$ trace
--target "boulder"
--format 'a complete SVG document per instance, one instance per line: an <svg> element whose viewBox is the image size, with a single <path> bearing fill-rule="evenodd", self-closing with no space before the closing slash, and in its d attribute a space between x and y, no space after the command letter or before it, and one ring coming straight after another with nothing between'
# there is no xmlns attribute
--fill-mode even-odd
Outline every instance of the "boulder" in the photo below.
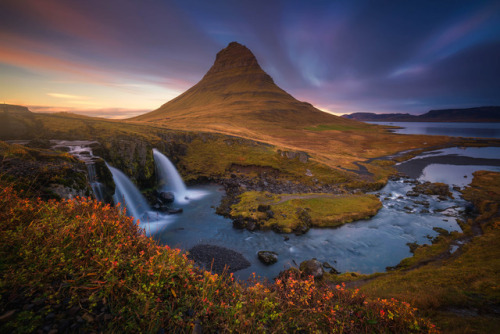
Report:
<svg viewBox="0 0 500 334"><path fill-rule="evenodd" d="M266 212L270 210L271 209L270 205L259 204L257 208L257 211L262 212Z"/></svg>
<svg viewBox="0 0 500 334"><path fill-rule="evenodd" d="M426 182L424 183L415 185L412 190L416 193L428 195L435 195L442 196L442 198L444 198L448 197L453 198L448 185L443 183L434 183Z"/></svg>
<svg viewBox="0 0 500 334"><path fill-rule="evenodd" d="M338 271L332 266L327 262L323 262L323 268L325 269L329 269L329 273L332 274L334 274L337 275L341 273Z"/></svg>
<svg viewBox="0 0 500 334"><path fill-rule="evenodd" d="M278 255L276 252L270 251L259 251L258 254L257 254L260 261L265 264L268 265L276 263L278 260Z"/></svg>
<svg viewBox="0 0 500 334"><path fill-rule="evenodd" d="M183 209L181 208L170 208L167 210L168 214L178 214L183 212Z"/></svg>
<svg viewBox="0 0 500 334"><path fill-rule="evenodd" d="M316 259L314 257L313 259L305 261L300 264L299 268L302 273L307 276L312 276L316 279L321 279L324 274L323 264Z"/></svg>
<svg viewBox="0 0 500 334"><path fill-rule="evenodd" d="M158 197L160 201L164 204L169 204L174 202L175 198L174 194L171 192L160 192Z"/></svg>
<svg viewBox="0 0 500 334"><path fill-rule="evenodd" d="M242 229L246 228L247 224L247 223L242 217L238 217L233 220L233 227L237 229Z"/></svg>

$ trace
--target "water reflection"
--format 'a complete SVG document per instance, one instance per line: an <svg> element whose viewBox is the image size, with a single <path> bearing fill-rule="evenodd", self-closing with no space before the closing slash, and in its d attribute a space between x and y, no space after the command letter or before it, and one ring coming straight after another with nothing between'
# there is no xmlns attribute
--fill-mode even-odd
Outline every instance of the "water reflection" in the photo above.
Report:
<svg viewBox="0 0 500 334"><path fill-rule="evenodd" d="M401 127L401 129L395 129L394 132L402 134L440 135L448 136L465 137L490 138L500 138L500 123L470 123L448 122L367 122L369 123L383 125L388 125Z"/></svg>

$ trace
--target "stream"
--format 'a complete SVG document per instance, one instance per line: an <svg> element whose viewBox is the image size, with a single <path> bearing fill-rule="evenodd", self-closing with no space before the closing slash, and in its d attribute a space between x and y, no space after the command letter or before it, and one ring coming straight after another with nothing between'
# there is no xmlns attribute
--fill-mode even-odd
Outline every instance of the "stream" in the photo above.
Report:
<svg viewBox="0 0 500 334"><path fill-rule="evenodd" d="M494 147L460 149L452 148L428 152L400 164L396 168L418 170L418 177L389 181L385 187L376 193L384 205L373 218L343 225L337 228L312 228L305 235L279 234L272 231L254 231L233 229L231 220L215 214L215 210L224 195L222 186L211 184L187 188L182 184L175 185L184 193L174 204L184 212L180 214L170 215L151 210L148 205L141 205L139 224L147 234L163 243L186 251L199 244L207 244L225 247L241 253L250 263L250 267L234 272L235 277L244 280L255 274L260 277L275 278L281 271L314 257L321 262L327 262L341 272L355 272L366 274L385 271L386 267L395 266L404 258L411 256L407 243L429 244L438 233L432 228L438 227L450 231L461 231L457 222L469 204L461 198L457 188L466 186L472 179L472 172L482 169L500 171L500 148ZM437 196L421 195L413 197L405 196L414 186L417 181L443 182L449 184L454 198L438 200ZM257 253L262 250L278 252L278 262L272 265L265 265L258 260ZM125 175L111 166L110 170L120 178L125 185L122 191L134 193L134 196L142 196L135 186L124 179ZM459 157L462 164L456 165L433 163L449 156ZM155 150L155 158L165 166L172 168ZM81 146L73 149L67 141L64 145L70 147L70 152L83 151ZM475 164L478 161L495 161L489 165ZM165 179L165 174L159 173ZM88 156L93 154L83 153Z"/></svg>

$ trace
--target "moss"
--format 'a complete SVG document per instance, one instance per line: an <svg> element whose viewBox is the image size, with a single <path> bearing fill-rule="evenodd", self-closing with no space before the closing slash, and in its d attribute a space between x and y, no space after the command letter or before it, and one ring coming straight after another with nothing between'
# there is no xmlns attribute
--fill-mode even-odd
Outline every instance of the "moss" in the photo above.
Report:
<svg viewBox="0 0 500 334"><path fill-rule="evenodd" d="M265 229L274 228L286 233L299 229L303 226L326 227L336 227L356 220L368 218L376 214L382 205L377 196L364 194L358 195L306 194L283 194L279 195L262 192L251 191L240 194L240 202L232 206L231 217L241 217L257 221L260 228ZM257 210L262 205L269 205L272 214Z"/></svg>

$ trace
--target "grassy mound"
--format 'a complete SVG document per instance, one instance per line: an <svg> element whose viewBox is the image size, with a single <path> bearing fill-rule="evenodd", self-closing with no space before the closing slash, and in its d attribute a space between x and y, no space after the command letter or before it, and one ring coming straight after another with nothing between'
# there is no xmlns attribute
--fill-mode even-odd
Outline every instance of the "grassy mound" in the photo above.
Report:
<svg viewBox="0 0 500 334"><path fill-rule="evenodd" d="M371 332L380 333L437 332L433 325L417 316L416 310L406 303L393 300L368 299L356 290L348 290L344 286L330 287L314 281L311 277L301 278L299 273L291 271L271 284L256 282L243 285L233 280L231 275L219 275L199 270L178 250L159 245L153 240L144 236L140 228L131 219L119 214L116 209L85 198L60 201L23 198L8 185L2 182L0 198L0 332L26 332L56 329L62 332L146 332L155 333L160 329L170 332L189 332L196 328L208 332L341 332L350 333Z"/></svg>
<svg viewBox="0 0 500 334"><path fill-rule="evenodd" d="M280 195L263 192L250 191L240 195L240 201L232 206L231 216L246 219L251 219L257 222L257 226L262 229L274 228L286 233L296 231L302 225L317 227L336 227L357 220L368 218L376 214L382 205L379 199L375 195L361 194L357 195L353 194L338 195L328 194L290 194Z"/></svg>

